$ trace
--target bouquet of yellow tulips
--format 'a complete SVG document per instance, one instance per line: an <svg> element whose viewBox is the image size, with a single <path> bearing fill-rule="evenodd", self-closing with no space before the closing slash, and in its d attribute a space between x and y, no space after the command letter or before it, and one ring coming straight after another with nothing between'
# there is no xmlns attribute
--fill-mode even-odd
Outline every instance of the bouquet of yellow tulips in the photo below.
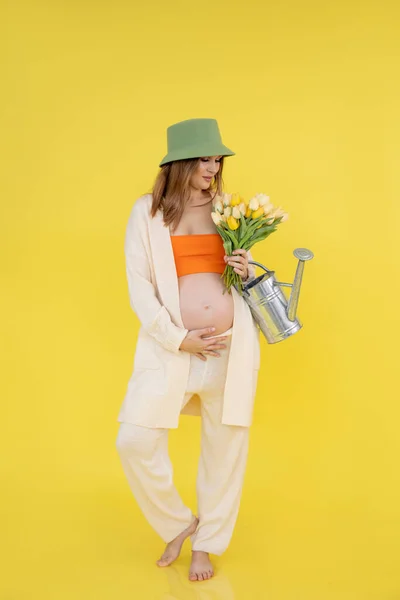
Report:
<svg viewBox="0 0 400 600"><path fill-rule="evenodd" d="M225 193L221 196L216 195L212 213L213 220L222 239L226 255L230 256L235 249L243 248L247 251L256 243L263 240L269 235L276 230L277 225L287 219L288 215L281 207L275 208L267 195L259 193L249 200L243 199L238 193L232 194ZM227 265L222 275L228 293L233 284L241 295L243 291L243 284L241 276L235 272L231 265Z"/></svg>

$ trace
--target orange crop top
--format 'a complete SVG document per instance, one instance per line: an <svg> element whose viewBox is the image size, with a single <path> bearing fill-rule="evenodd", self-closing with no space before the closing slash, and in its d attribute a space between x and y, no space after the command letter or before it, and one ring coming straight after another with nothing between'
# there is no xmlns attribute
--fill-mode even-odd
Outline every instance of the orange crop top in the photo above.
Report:
<svg viewBox="0 0 400 600"><path fill-rule="evenodd" d="M172 245L177 273L178 277L190 274L202 272L214 272L223 274L226 264L224 260L225 252L222 237L217 233L215 234L203 234L175 235L170 237Z"/></svg>

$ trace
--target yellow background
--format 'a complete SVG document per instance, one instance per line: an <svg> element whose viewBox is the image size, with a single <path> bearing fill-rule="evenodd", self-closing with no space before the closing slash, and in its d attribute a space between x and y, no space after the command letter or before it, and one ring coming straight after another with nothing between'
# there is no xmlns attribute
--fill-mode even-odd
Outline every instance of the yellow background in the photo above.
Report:
<svg viewBox="0 0 400 600"><path fill-rule="evenodd" d="M394 600L400 597L399 358L399 191L399 5L397 1L277 2L227 0L204 3L169 1L2 1L1 197L2 433L2 599L143 599ZM262 365L240 516L227 554L216 559L217 576L210 582L191 584L186 580L190 552L188 544L175 566L162 571L153 565L164 546L139 512L121 468L115 446L118 413L131 371L138 321L129 306L123 250L126 223L135 198L150 190L166 148L165 128L176 121L196 117L217 117L225 144L237 152L226 160L225 189L249 196L261 191L290 213L289 221L253 252L256 258L276 271L278 280L291 282L297 262L291 251L300 245L311 249L316 257L306 264L299 307L303 330L277 346L262 341ZM194 491L200 422L192 417L182 417L180 429L171 432L171 452L182 497L195 509Z"/></svg>

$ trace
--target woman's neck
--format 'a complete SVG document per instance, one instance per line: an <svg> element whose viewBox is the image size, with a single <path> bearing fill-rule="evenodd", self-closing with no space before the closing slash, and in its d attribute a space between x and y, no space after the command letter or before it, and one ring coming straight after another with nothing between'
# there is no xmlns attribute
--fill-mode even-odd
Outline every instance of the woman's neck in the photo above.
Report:
<svg viewBox="0 0 400 600"><path fill-rule="evenodd" d="M211 202L212 200L211 194L208 192L204 193L200 192L196 193L196 192L191 194L189 202L188 201L187 207L192 208L196 207L197 206L203 206Z"/></svg>

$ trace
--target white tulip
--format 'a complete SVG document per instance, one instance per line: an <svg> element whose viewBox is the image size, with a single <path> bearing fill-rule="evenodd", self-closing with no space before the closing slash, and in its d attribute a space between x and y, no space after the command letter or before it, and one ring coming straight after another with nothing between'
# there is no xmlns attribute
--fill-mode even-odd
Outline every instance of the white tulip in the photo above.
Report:
<svg viewBox="0 0 400 600"><path fill-rule="evenodd" d="M221 200L219 200L214 204L214 208L218 213L222 214L224 210L223 204L222 204Z"/></svg>
<svg viewBox="0 0 400 600"><path fill-rule="evenodd" d="M285 212L282 217L281 222L283 222L287 221L289 216L288 213Z"/></svg>
<svg viewBox="0 0 400 600"><path fill-rule="evenodd" d="M213 212L212 211L211 216L216 226L217 224L217 227L220 223L222 219L222 217L220 213L218 212Z"/></svg>
<svg viewBox="0 0 400 600"><path fill-rule="evenodd" d="M250 209L253 211L254 211L258 210L259 206L259 202L257 198L255 197L254 197L250 200L249 205Z"/></svg>
<svg viewBox="0 0 400 600"><path fill-rule="evenodd" d="M231 194L225 193L223 195L223 199L222 199L224 207L230 206L231 202Z"/></svg>
<svg viewBox="0 0 400 600"><path fill-rule="evenodd" d="M269 203L270 203L270 197L264 194L260 193L261 194L257 194L256 197L258 200L260 206L263 206Z"/></svg>
<svg viewBox="0 0 400 600"><path fill-rule="evenodd" d="M229 206L227 206L224 210L224 216L227 217L231 216L232 212L232 208Z"/></svg>
<svg viewBox="0 0 400 600"><path fill-rule="evenodd" d="M279 207L275 209L274 214L275 218L278 218L284 215L285 211L281 208L283 207Z"/></svg>
<svg viewBox="0 0 400 600"><path fill-rule="evenodd" d="M245 215L247 208L244 202L243 202L239 204L238 208L241 214Z"/></svg>
<svg viewBox="0 0 400 600"><path fill-rule="evenodd" d="M241 212L239 209L239 206L234 206L232 210L232 216L235 218L240 220Z"/></svg>
<svg viewBox="0 0 400 600"><path fill-rule="evenodd" d="M274 205L270 203L263 205L264 214L267 215L271 213L274 209Z"/></svg>

